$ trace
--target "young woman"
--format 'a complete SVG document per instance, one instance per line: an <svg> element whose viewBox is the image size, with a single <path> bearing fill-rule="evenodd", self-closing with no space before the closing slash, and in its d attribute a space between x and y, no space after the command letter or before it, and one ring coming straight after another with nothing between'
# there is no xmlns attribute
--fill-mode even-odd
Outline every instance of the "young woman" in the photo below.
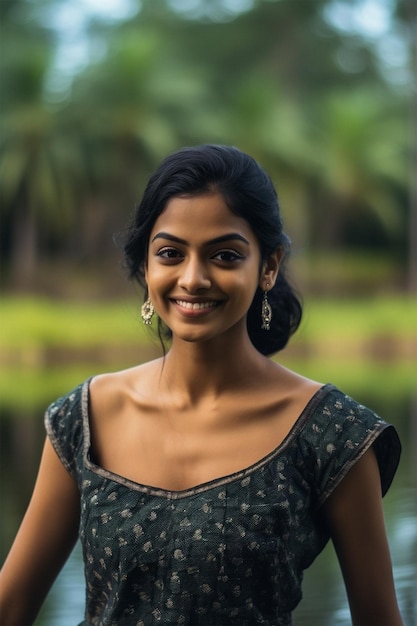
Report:
<svg viewBox="0 0 417 626"><path fill-rule="evenodd" d="M275 190L269 177L252 158L231 147L207 145L182 149L165 160L150 179L124 246L129 273L146 287L143 322L158 324L161 335L169 329L170 346L162 358L127 370L94 377L51 405L46 414L47 439L33 496L1 578L1 613L4 626L20 626L32 623L52 583L79 535L83 547L87 593L84 625L282 626L291 624L291 613L300 601L302 575L331 537L335 546L347 588L353 624L364 626L397 626L402 623L396 600L381 504L399 462L400 443L393 427L331 385L308 380L267 357L283 348L301 320L301 306L285 277L284 265L290 242L284 234Z"/></svg>

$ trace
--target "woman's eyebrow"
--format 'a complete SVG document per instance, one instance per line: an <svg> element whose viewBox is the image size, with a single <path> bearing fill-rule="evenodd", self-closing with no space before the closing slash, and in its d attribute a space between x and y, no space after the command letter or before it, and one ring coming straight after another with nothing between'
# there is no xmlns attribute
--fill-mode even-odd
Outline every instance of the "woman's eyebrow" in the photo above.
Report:
<svg viewBox="0 0 417 626"><path fill-rule="evenodd" d="M244 237L240 234L235 232L231 232L207 241L204 245L210 245L236 240L240 241L248 245L251 243ZM165 232L159 232L152 238L152 243L157 239L164 239L185 245L189 245L187 241L183 239L169 233Z"/></svg>

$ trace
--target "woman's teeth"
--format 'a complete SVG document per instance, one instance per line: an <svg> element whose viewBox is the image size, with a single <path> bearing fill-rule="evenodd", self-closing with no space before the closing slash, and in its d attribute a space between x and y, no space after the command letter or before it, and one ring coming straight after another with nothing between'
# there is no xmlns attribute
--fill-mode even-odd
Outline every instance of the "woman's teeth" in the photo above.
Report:
<svg viewBox="0 0 417 626"><path fill-rule="evenodd" d="M192 310L199 310L207 308L211 308L216 305L216 302L212 301L204 302L193 303L186 301L176 300L177 304L183 308L189 309Z"/></svg>

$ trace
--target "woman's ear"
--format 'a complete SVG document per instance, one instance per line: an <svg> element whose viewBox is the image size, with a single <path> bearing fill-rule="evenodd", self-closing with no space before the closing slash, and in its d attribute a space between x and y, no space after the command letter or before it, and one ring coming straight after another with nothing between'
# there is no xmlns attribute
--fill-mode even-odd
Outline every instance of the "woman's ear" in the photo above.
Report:
<svg viewBox="0 0 417 626"><path fill-rule="evenodd" d="M279 248L269 256L263 264L262 267L260 279L259 286L263 291L271 289L274 285L278 275L281 262L282 262L284 254L282 248Z"/></svg>

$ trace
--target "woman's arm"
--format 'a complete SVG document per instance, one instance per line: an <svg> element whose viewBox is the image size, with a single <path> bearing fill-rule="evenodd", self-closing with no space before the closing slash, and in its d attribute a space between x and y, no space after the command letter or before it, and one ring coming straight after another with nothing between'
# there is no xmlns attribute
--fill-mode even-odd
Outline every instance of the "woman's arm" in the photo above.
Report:
<svg viewBox="0 0 417 626"><path fill-rule="evenodd" d="M6 626L27 626L33 623L44 600L51 586L70 553L76 541L78 530L80 509L78 488L74 480L63 466L48 439L45 444L37 479L31 500L13 545L2 569L0 577L0 622Z"/></svg>
<svg viewBox="0 0 417 626"><path fill-rule="evenodd" d="M374 452L371 448L353 467L324 504L324 511L341 567L344 578L349 601L353 626L403 626L397 603L394 586L391 561L383 514L379 469Z"/></svg>

